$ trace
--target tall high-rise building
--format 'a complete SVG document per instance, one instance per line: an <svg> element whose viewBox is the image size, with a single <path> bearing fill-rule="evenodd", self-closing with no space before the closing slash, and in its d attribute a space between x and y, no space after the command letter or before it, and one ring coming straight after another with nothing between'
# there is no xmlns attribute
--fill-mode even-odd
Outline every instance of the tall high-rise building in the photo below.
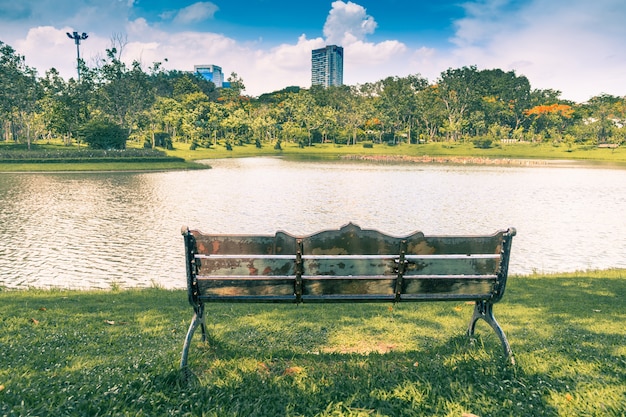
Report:
<svg viewBox="0 0 626 417"><path fill-rule="evenodd" d="M193 71L201 75L206 79L213 82L216 88L222 88L224 83L224 76L221 67L216 65L195 65Z"/></svg>
<svg viewBox="0 0 626 417"><path fill-rule="evenodd" d="M334 86L339 86L343 85L343 58L344 56L343 47L334 45L330 45L323 48L312 50L312 85L321 85L325 87Z"/></svg>

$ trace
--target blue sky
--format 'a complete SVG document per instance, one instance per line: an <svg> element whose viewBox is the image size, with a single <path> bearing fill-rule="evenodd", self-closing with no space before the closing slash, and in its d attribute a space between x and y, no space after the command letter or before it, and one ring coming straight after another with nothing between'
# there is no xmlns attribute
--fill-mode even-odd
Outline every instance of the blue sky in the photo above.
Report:
<svg viewBox="0 0 626 417"><path fill-rule="evenodd" d="M550 88L562 91L563 98L581 102L601 93L626 96L626 0L356 0L352 1L222 0L201 1L187 0L0 0L0 40L14 47L40 75L53 66L65 77L75 76L75 46L65 33L69 31L87 32L90 37L81 44L81 56L92 66L115 39L123 39L122 59L129 63L136 59L147 67L154 62L163 62L166 69L191 70L195 64L213 64L221 66L226 74L235 72L243 79L247 94L255 96L293 85L310 87L310 50L329 44L341 44L345 49L344 82L351 85L376 81L386 77L420 74L433 83L445 69L473 65L481 69L498 68L527 76L533 88Z"/></svg>

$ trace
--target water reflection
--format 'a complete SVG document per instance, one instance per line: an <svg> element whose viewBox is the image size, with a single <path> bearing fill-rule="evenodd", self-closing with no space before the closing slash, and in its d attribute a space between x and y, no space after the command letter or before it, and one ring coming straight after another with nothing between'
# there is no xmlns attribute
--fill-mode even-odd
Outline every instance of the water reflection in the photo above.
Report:
<svg viewBox="0 0 626 417"><path fill-rule="evenodd" d="M519 230L513 244L511 273L566 271L594 268L626 267L626 224L621 220L626 201L626 171L572 167L541 168L419 165L380 165L361 163L306 163L267 158L212 161L213 169L202 171L154 173L0 174L0 240L0 284L8 287L51 286L74 288L106 288L114 284L130 287L158 284L167 287L184 287L184 269L180 226L186 225L216 232L233 233L272 233L278 228L296 234L309 234L325 228L336 228L350 221L391 234L401 235L420 230L427 234L489 233L513 225Z"/></svg>

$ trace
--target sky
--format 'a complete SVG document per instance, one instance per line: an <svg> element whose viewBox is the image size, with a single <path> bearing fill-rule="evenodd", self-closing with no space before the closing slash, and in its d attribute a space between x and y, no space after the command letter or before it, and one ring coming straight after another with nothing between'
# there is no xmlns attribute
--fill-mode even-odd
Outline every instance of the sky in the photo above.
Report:
<svg viewBox="0 0 626 417"><path fill-rule="evenodd" d="M581 103L601 94L626 95L626 0L330 0L210 0L0 0L0 41L13 47L40 76L53 67L65 78L76 77L76 45L65 33L75 31L89 35L80 45L80 54L88 66L96 66L108 47L121 45L122 60L129 64L138 60L146 69L159 61L166 70L192 71L195 65L219 65L227 77L234 72L244 81L246 95L257 96L290 86L311 87L311 50L332 44L344 46L344 83L350 85L374 82L392 76L420 75L433 84L446 69L474 65L480 70L497 68L528 77L532 89L552 89L562 91L561 98Z"/></svg>

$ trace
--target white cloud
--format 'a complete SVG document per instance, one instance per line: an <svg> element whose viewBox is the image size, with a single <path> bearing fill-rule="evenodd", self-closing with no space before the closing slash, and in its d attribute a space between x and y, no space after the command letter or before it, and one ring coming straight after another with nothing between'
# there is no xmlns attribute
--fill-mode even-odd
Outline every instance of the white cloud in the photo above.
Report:
<svg viewBox="0 0 626 417"><path fill-rule="evenodd" d="M336 44L344 47L344 83L349 84L356 84L376 81L391 75L406 75L406 59L407 45L397 40L388 40L377 43L367 42L367 36L373 34L378 26L373 16L368 15L366 9L360 5L352 2L334 1L327 17L323 31L327 44ZM310 50L307 60L310 61ZM306 68L310 70L310 65Z"/></svg>
<svg viewBox="0 0 626 417"><path fill-rule="evenodd" d="M74 41L67 37L66 32L72 32L73 28L65 27L57 29L51 26L32 27L24 39L16 41L14 47L20 54L25 56L27 65L36 68L41 76L49 69L56 68L62 77L76 77L76 47ZM80 48L81 58L89 65L93 65L96 57L103 54L106 48L110 47L110 40L90 35L88 39L81 41Z"/></svg>
<svg viewBox="0 0 626 417"><path fill-rule="evenodd" d="M508 0L476 0L465 3L466 16L456 22L456 32L447 49L417 45L410 48L402 40L368 41L378 25L361 5L348 1L333 1L324 28L324 37L307 38L304 34L298 38L270 45L263 41L243 42L217 33L185 31L179 32L167 31L162 22L153 24L141 18L128 21L126 7L133 5L132 0L117 1L111 4L98 0L99 4L108 6L95 13L93 8L76 8L76 16L81 16L81 20L66 19L54 25L23 23L0 16L0 39L25 56L27 65L37 68L41 76L52 67L58 69L62 76L67 78L76 76L76 49L73 41L67 38L66 32L89 30L89 38L80 44L81 57L91 66L111 45L111 33L126 33L129 43L125 46L122 57L128 64L136 59L146 66L163 61L165 69L191 71L196 64L216 64L222 67L227 76L234 71L242 77L250 95L258 95L294 85L310 87L310 51L331 43L342 45L345 51L344 80L347 84L373 82L389 76L404 76L418 73L432 81L436 80L443 70L476 64L479 69L499 68L527 76L533 88L551 88L563 91L564 98L582 101L604 92L616 95L626 95L626 52L622 44L626 36L626 6L622 0L530 0L523 2ZM168 20L191 18L206 19L213 17L218 7L209 2L199 2L170 16ZM67 7L70 3L64 2L58 7Z"/></svg>
<svg viewBox="0 0 626 417"><path fill-rule="evenodd" d="M372 16L367 15L365 8L355 3L349 1L346 3L342 1L334 1L324 26L323 32L329 44L343 45L353 40L360 41L364 40L367 35L374 33L377 24Z"/></svg>
<svg viewBox="0 0 626 417"><path fill-rule="evenodd" d="M126 22L124 32L129 42L123 48L122 59L128 64L135 60L141 62L145 68L156 62L161 62L165 69L192 70L195 64L219 64L227 76L234 71L245 81L246 93L255 96L294 85L309 88L311 81L311 50L322 47L335 37L344 46L346 57L344 78L346 83L352 84L376 81L390 75L405 75L408 66L403 63L408 57L406 45L396 39L375 43L366 41L366 36L374 31L376 23L361 6L351 2L336 1L332 5L325 28L328 39L318 38L309 39L304 33L296 40L269 47L260 42L254 43L244 43L217 33L188 31L178 32L167 32L141 18ZM25 38L13 45L27 58L27 64L38 69L40 75L54 66L64 78L76 77L76 51L74 45L65 35L65 31L73 31L68 27L57 28L50 26L42 26L30 30ZM111 47L111 40L90 32L88 39L81 44L81 57L90 65L103 56L106 49ZM189 8L180 11L173 19L185 19L185 13L190 12ZM197 3L191 7L205 7L211 3ZM197 9L193 16L201 15Z"/></svg>
<svg viewBox="0 0 626 417"><path fill-rule="evenodd" d="M336 1L332 5L325 27L326 39L318 38L309 39L303 34L293 43L285 43L269 48L260 43L245 44L228 37L213 33L187 32L169 33L158 30L141 18L128 25L129 39L141 39L126 46L124 56L129 60L141 58L142 63L162 62L167 58L166 68L185 70L190 70L197 64L220 64L227 76L234 71L245 81L246 93L255 96L294 85L309 88L311 81L311 51L339 39L345 50L344 79L349 84L377 81L388 75L406 75L408 66L403 64L408 58L408 48L401 41L393 40L376 43L368 42L365 38L374 31L376 24L373 17L367 15L363 7L351 2Z"/></svg>
<svg viewBox="0 0 626 417"><path fill-rule="evenodd" d="M323 38L307 39L305 35L301 35L295 45L289 44L283 44L269 50L270 51L256 50L254 58L255 62L254 69L243 77L244 71L237 71L244 79L246 85L249 89L251 94L256 95L281 89L290 86L297 86L306 87L310 86L311 80L310 62L312 50L324 46ZM267 86L264 90L259 90L258 86ZM257 88L250 89L255 84ZM244 69L246 63L242 63Z"/></svg>
<svg viewBox="0 0 626 417"><path fill-rule="evenodd" d="M623 77L626 72L626 56L622 44L626 36L626 8L622 0L573 0L565 2L550 0L535 0L513 7L505 0L489 0L466 4L467 16L457 22L457 32L453 41L457 46L447 58L457 66L477 64L480 68L500 68L506 70L516 70L516 74L528 76L533 88L556 89L563 92L563 98L581 102L601 93L611 91L618 95L626 94Z"/></svg>
<svg viewBox="0 0 626 417"><path fill-rule="evenodd" d="M408 74L408 69L407 61L409 57L407 53L408 49L403 43L394 40L377 43L358 41L349 42L347 47L344 50L344 83L351 85L377 81L388 76L403 76Z"/></svg>
<svg viewBox="0 0 626 417"><path fill-rule="evenodd" d="M219 10L218 6L210 2L197 2L178 11L174 18L174 22L180 24L187 24L199 22L213 18L215 13Z"/></svg>
<svg viewBox="0 0 626 417"><path fill-rule="evenodd" d="M321 38L307 39L305 35L300 36L295 44L285 43L266 50L259 44L242 44L231 38L216 33L182 32L172 34L152 28L143 20L138 20L129 25L129 37L142 40L129 43L125 49L123 58L128 61L139 58L144 65L163 61L167 57L166 69L193 70L194 65L203 64L213 64L221 66L227 78L234 71L242 78L246 87L246 93L255 96L294 85L304 87L310 86L310 62L311 50L323 46L325 42Z"/></svg>

